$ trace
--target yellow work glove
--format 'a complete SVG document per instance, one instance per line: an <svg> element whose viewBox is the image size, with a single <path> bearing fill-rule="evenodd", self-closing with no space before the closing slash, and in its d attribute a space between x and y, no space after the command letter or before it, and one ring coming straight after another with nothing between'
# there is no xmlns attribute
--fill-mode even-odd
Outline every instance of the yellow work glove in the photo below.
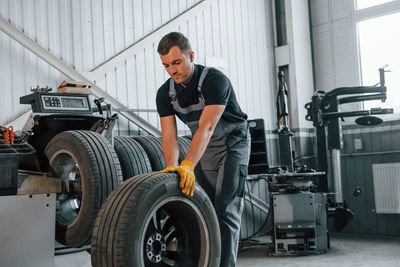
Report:
<svg viewBox="0 0 400 267"><path fill-rule="evenodd" d="M161 173L169 172L176 172L177 170L177 166L168 165L170 166L165 166L167 167L159 172L163 172Z"/></svg>
<svg viewBox="0 0 400 267"><path fill-rule="evenodd" d="M194 164L191 161L187 160L183 160L180 165L180 166L177 167L177 172L179 173L180 177L180 183L179 185L181 189L182 187L182 193L188 195L193 196L195 184Z"/></svg>

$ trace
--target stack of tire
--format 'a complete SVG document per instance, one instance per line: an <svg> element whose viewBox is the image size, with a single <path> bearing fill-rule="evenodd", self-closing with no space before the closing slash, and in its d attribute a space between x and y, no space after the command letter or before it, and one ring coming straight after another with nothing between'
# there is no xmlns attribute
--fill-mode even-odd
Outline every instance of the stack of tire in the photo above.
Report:
<svg viewBox="0 0 400 267"><path fill-rule="evenodd" d="M183 195L178 185L179 178L176 173L159 173L165 166L161 145L161 138L150 136L122 137L114 137L114 148L99 134L88 131L69 131L58 134L47 146L45 152L49 159L52 175L61 179L64 190L57 198L56 231L56 240L70 247L80 247L91 243L92 266L218 266L220 254L220 242L218 222L212 204L201 187L196 185L193 198ZM179 161L182 161L190 146L190 140L184 137L179 137Z"/></svg>

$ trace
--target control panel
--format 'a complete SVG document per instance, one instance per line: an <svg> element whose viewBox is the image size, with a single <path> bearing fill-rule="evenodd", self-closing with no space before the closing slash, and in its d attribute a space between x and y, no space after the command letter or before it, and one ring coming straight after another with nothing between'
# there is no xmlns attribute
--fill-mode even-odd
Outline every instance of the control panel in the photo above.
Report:
<svg viewBox="0 0 400 267"><path fill-rule="evenodd" d="M38 92L33 93L20 98L20 104L30 104L32 107L32 112L37 113L72 113L77 114L88 113L92 113L88 95L80 94L62 94L58 93Z"/></svg>

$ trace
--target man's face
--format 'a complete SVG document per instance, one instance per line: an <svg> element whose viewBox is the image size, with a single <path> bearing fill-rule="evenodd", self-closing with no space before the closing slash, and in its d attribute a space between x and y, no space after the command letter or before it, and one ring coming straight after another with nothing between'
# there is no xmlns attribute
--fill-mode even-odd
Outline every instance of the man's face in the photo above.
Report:
<svg viewBox="0 0 400 267"><path fill-rule="evenodd" d="M161 60L166 70L171 77L176 83L181 84L187 85L190 81L192 77L193 65L194 53L195 52L191 51L187 53L182 52L178 46L172 46L167 55L160 55Z"/></svg>

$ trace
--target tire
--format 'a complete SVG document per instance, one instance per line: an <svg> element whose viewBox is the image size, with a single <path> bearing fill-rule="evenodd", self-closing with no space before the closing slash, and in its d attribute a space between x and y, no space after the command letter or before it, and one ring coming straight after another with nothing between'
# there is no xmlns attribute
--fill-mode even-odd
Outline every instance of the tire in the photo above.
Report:
<svg viewBox="0 0 400 267"><path fill-rule="evenodd" d="M60 178L64 189L62 193L57 195L56 228L56 240L65 245L71 247L79 247L90 243L93 226L98 212L109 193L113 191L118 185L122 183L122 173L116 153L106 139L97 133L88 131L65 131L55 136L48 144L45 149L45 154L49 160L49 172L51 176Z"/></svg>
<svg viewBox="0 0 400 267"><path fill-rule="evenodd" d="M137 175L147 173L152 171L149 159L145 151L139 143L133 139L129 137L118 136L114 138L114 148L120 162L124 181L127 179Z"/></svg>
<svg viewBox="0 0 400 267"><path fill-rule="evenodd" d="M142 146L150 160L152 171L158 171L162 170L166 167L164 158L162 150L162 141L161 137L147 136L139 136L133 138ZM179 158L178 161L179 164L185 157L190 146L191 141L184 137L178 137Z"/></svg>
<svg viewBox="0 0 400 267"><path fill-rule="evenodd" d="M161 139L153 136L136 136L138 137L133 137L143 148L145 151L150 161L152 171L160 171L164 169L166 167L162 150Z"/></svg>
<svg viewBox="0 0 400 267"><path fill-rule="evenodd" d="M190 146L191 142L190 140L184 137L178 137L179 153L179 164L185 158Z"/></svg>
<svg viewBox="0 0 400 267"><path fill-rule="evenodd" d="M104 204L96 219L91 246L91 258L93 267L100 267L111 266L115 267L160 266L219 266L221 245L218 221L212 204L201 187L196 185L193 197L188 197L182 194L178 184L178 175L174 173L151 173L137 176L124 182L118 189L113 192Z"/></svg>

